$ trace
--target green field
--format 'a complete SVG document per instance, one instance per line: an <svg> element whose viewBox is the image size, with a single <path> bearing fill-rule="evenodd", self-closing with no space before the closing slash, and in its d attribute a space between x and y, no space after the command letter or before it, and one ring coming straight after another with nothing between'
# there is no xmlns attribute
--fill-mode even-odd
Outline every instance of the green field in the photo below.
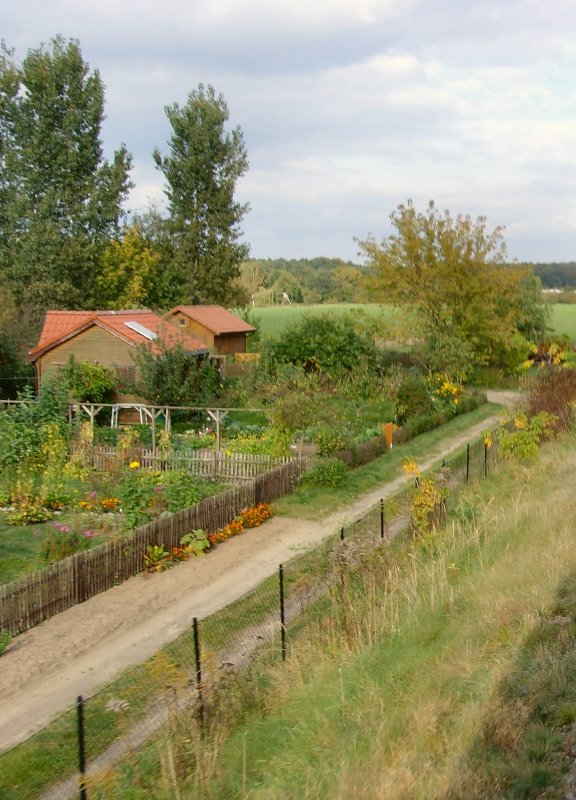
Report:
<svg viewBox="0 0 576 800"><path fill-rule="evenodd" d="M576 341L576 304L551 304L551 315L550 326L553 332L561 335L563 334L568 336L572 342Z"/></svg>
<svg viewBox="0 0 576 800"><path fill-rule="evenodd" d="M260 323L262 336L276 336L288 327L298 322L304 314L329 314L342 315L350 313L361 319L381 323L383 339L410 338L414 335L414 328L411 324L409 315L401 309L389 305L369 304L339 304L335 305L296 305L272 306L253 309L253 315ZM566 334L572 341L576 341L576 305L552 304L550 326L554 334Z"/></svg>
<svg viewBox="0 0 576 800"><path fill-rule="evenodd" d="M356 319L365 320L366 324L375 323L381 326L383 338L395 338L396 333L401 330L407 319L408 315L401 310L390 305L370 304L358 304L345 303L331 305L327 304L311 305L288 305L253 308L252 315L260 322L262 336L276 336L289 327L297 323L305 314L318 315L335 315L340 316L351 313Z"/></svg>

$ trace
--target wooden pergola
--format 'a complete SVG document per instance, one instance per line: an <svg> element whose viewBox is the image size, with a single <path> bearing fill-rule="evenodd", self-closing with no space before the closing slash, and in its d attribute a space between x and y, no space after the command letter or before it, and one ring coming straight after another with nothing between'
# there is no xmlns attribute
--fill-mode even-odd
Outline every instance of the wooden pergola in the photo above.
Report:
<svg viewBox="0 0 576 800"><path fill-rule="evenodd" d="M198 411L206 414L216 425L216 445L218 452L220 448L221 436L221 423L230 412L239 411L262 412L263 409L231 407L223 408L215 407L177 406L156 406L135 402L133 403L73 403L68 405L69 421L71 422L75 414L82 413L88 416L93 434L96 417L104 408L111 408L111 420L110 427L117 429L120 411L126 409L134 410L138 412L141 424L149 423L151 427L152 441L152 449L156 451L156 424L160 418L164 417L164 430L169 431L171 427L171 411Z"/></svg>

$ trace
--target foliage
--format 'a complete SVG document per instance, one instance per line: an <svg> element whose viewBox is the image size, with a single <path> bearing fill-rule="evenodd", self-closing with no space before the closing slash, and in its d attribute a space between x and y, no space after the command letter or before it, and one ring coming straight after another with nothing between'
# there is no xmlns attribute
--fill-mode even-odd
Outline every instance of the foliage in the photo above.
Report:
<svg viewBox="0 0 576 800"><path fill-rule="evenodd" d="M165 109L172 131L169 143L170 153L163 157L157 148L154 152L155 163L166 179L169 216L168 225L174 246L174 273L180 286L181 302L192 302L196 296L205 302L228 304L239 292L233 281L240 276L239 265L248 254L248 247L240 242L240 224L248 208L247 204L239 204L234 198L236 183L249 167L242 131L238 126L227 133L225 126L229 118L228 107L222 95L216 95L214 87L201 84L188 97L186 104L182 107L175 103Z"/></svg>
<svg viewBox="0 0 576 800"><path fill-rule="evenodd" d="M0 629L0 656L5 652L11 641L11 637L10 632L6 629Z"/></svg>
<svg viewBox="0 0 576 800"><path fill-rule="evenodd" d="M134 360L138 369L139 379L135 389L137 394L155 405L188 405L199 406L214 402L220 389L220 377L216 369L210 362L200 361L197 355L185 352L181 342L169 346L159 339L154 349L141 344L136 349Z"/></svg>
<svg viewBox="0 0 576 800"><path fill-rule="evenodd" d="M273 372L279 364L291 364L303 367L306 372L323 372L336 376L361 369L373 373L378 363L377 351L373 339L370 335L357 331L350 317L319 316L305 315L297 324L285 330L279 338L270 342L264 352L262 358L264 367Z"/></svg>
<svg viewBox="0 0 576 800"><path fill-rule="evenodd" d="M41 471L51 462L59 461L58 451L66 450L69 430L66 424L67 400L65 389L53 380L47 379L43 384L38 398L34 400L28 391L21 394L21 399L26 400L21 404L12 406L0 415L0 471L10 466L18 465L23 468Z"/></svg>
<svg viewBox="0 0 576 800"><path fill-rule="evenodd" d="M443 488L439 488L435 480L431 478L421 478L418 482L410 507L410 523L412 532L415 538L423 538L427 534L436 530L444 524L446 513L446 506L445 501L446 493Z"/></svg>
<svg viewBox="0 0 576 800"><path fill-rule="evenodd" d="M402 377L393 399L395 415L397 424L401 425L411 418L428 414L432 408L432 393L429 384L421 374L413 371L407 373Z"/></svg>
<svg viewBox="0 0 576 800"><path fill-rule="evenodd" d="M464 375L472 362L495 363L509 362L508 351L516 333L528 330L540 310L540 297L536 285L530 281L528 270L507 265L502 227L489 231L484 217L473 220L468 216L459 215L454 219L448 211L440 213L432 201L424 213L417 212L410 200L406 205L400 205L391 215L392 224L397 232L378 244L372 237L359 243L375 276L375 287L393 302L416 309L422 321L429 354L434 355L433 341L441 342L446 364L434 363L433 368L451 372L457 364L458 348L471 361L462 368Z"/></svg>
<svg viewBox="0 0 576 800"><path fill-rule="evenodd" d="M346 432L341 429L325 426L315 428L313 435L313 442L316 444L319 454L323 456L328 456L336 451L344 449L347 439Z"/></svg>
<svg viewBox="0 0 576 800"><path fill-rule="evenodd" d="M368 298L365 288L366 270L361 266L336 258L319 257L310 259L249 259L241 265L241 281L255 305L264 305L270 303L282 303L282 292L287 292L292 304L297 303L315 304L321 303L362 302Z"/></svg>
<svg viewBox="0 0 576 800"><path fill-rule="evenodd" d="M91 307L101 257L107 242L116 232L130 184L128 175L132 160L123 146L115 152L111 162L103 160L100 130L104 115L104 86L97 71L91 72L83 59L78 42L57 37L47 45L28 52L21 64L17 64L9 51L3 48L0 58L2 157L0 161L0 213L3 223L0 239L0 270L9 276L17 308L37 323L44 308Z"/></svg>
<svg viewBox="0 0 576 800"><path fill-rule="evenodd" d="M72 354L67 364L58 377L63 380L74 401L80 402L97 403L106 402L116 387L116 381L111 371L102 365L85 361L77 362Z"/></svg>
<svg viewBox="0 0 576 800"><path fill-rule="evenodd" d="M115 239L110 242L103 253L101 271L97 278L97 307L121 309L149 308L157 305L161 294L157 286L163 274L159 267L161 255L152 242L146 237L141 222L136 220L123 229L121 238Z"/></svg>
<svg viewBox="0 0 576 800"><path fill-rule="evenodd" d="M536 415L542 412L546 412L555 418L555 430L569 430L573 424L576 405L576 369L554 366L550 368L540 371L530 390L529 399L529 409L531 415Z"/></svg>
<svg viewBox="0 0 576 800"><path fill-rule="evenodd" d="M18 526L26 526L37 523L46 521L51 519L53 515L51 511L38 502L23 502L17 506L14 510L9 511L6 515L6 522L11 525Z"/></svg>
<svg viewBox="0 0 576 800"><path fill-rule="evenodd" d="M184 558L181 560L186 560L185 553L192 554L198 556L203 555L210 546L207 534L203 529L196 529L183 536L180 540L180 545L184 552Z"/></svg>
<svg viewBox="0 0 576 800"><path fill-rule="evenodd" d="M62 523L52 522L51 525L53 529L47 539L43 542L42 549L42 557L45 563L52 563L89 548L94 534L92 530L75 530L73 526Z"/></svg>
<svg viewBox="0 0 576 800"><path fill-rule="evenodd" d="M323 457L316 460L313 468L302 477L301 481L301 485L311 487L338 488L344 485L346 481L348 472L345 463L339 459Z"/></svg>
<svg viewBox="0 0 576 800"><path fill-rule="evenodd" d="M13 333L0 328L0 396L4 399L16 399L19 392L33 385L34 379L34 367L24 359L22 354L18 349Z"/></svg>
<svg viewBox="0 0 576 800"><path fill-rule="evenodd" d="M146 554L144 554L145 571L150 573L163 571L171 566L171 554L167 551L165 549L163 545L148 545Z"/></svg>
<svg viewBox="0 0 576 800"><path fill-rule="evenodd" d="M250 528L257 527L272 516L272 511L270 506L265 503L260 503L256 506L242 509L236 517L227 525L214 533L208 534L208 540L212 546L225 541L230 538L239 534L245 530Z"/></svg>
<svg viewBox="0 0 576 800"><path fill-rule="evenodd" d="M500 455L506 460L527 460L532 459L536 456L539 444L543 439L552 437L554 433L555 418L546 411L542 411L529 418L522 412L517 413L512 422L500 428L497 435Z"/></svg>
<svg viewBox="0 0 576 800"><path fill-rule="evenodd" d="M205 480L194 478L185 472L175 471L165 471L159 478L159 486L162 487L162 494L166 505L166 509L170 512L174 512L194 505L207 496L214 493L219 488L212 484L208 484Z"/></svg>

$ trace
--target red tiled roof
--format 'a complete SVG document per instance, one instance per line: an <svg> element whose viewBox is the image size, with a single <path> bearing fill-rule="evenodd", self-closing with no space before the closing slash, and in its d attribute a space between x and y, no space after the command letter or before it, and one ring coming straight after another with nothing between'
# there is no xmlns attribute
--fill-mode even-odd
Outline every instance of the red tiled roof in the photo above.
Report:
<svg viewBox="0 0 576 800"><path fill-rule="evenodd" d="M199 323L217 335L228 333L248 333L256 331L255 327L247 323L239 317L220 306L212 305L193 305L189 306L177 306L168 313L173 316L178 310L191 319Z"/></svg>
<svg viewBox="0 0 576 800"><path fill-rule="evenodd" d="M169 324L156 314L148 310L120 310L118 311L47 311L38 345L29 352L30 360L34 360L44 353L68 338L71 338L92 325L97 325L120 337L131 344L150 343L152 350L158 352L159 348L150 338L125 324L132 321L154 333L169 346L181 343L186 352L199 353L208 353L206 346L201 341Z"/></svg>

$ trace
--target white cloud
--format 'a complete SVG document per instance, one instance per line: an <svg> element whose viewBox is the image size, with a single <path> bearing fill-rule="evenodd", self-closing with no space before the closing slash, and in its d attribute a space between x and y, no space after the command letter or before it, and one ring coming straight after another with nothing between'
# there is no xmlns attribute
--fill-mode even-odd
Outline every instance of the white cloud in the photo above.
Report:
<svg viewBox="0 0 576 800"><path fill-rule="evenodd" d="M486 0L464 4L461 0L356 0L168 0L161 6L151 0L52 1L29 0L11 9L1 28L8 45L16 45L19 56L59 32L79 38L87 61L99 68L107 87L106 153L125 141L135 158L133 205L142 206L150 199L163 202L161 175L152 167L153 146L165 149L169 131L162 107L175 101L182 102L199 82L211 83L228 99L232 124L242 125L252 168L239 184L239 195L253 207L243 227L256 255L312 256L319 253L355 257L354 235L385 235L389 211L409 197L422 204L432 198L455 213L487 214L490 224L506 223L514 255L573 258L576 211L572 163L576 142L574 65L576 47L571 36L576 20L576 9L570 0L556 0L553 11L538 0Z"/></svg>

